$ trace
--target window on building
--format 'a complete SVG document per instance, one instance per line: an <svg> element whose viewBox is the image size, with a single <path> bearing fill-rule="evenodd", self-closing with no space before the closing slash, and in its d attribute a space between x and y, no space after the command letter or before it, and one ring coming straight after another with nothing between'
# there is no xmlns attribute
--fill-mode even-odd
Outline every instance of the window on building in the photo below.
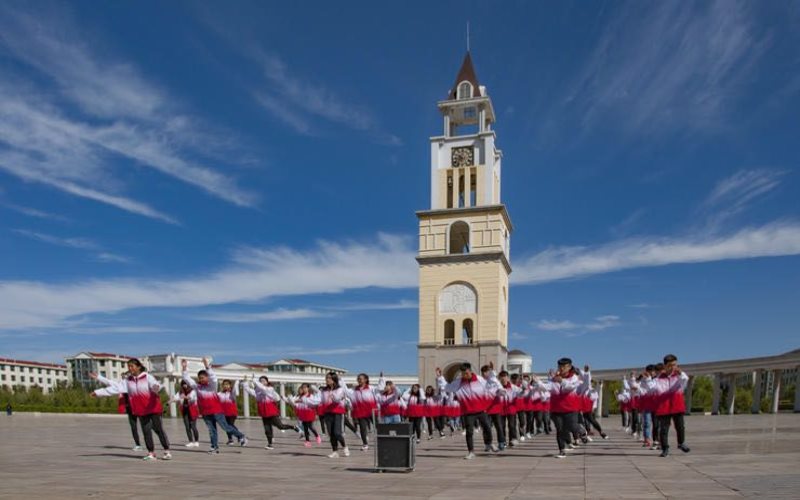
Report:
<svg viewBox="0 0 800 500"><path fill-rule="evenodd" d="M459 176L458 189L458 207L461 208L465 207L465 182L464 175Z"/></svg>
<svg viewBox="0 0 800 500"><path fill-rule="evenodd" d="M99 365L104 367L105 365L105 360L100 360L99 363Z"/></svg>
<svg viewBox="0 0 800 500"><path fill-rule="evenodd" d="M38 378L38 383L41 384L43 383L43 378L41 377Z"/></svg>
<svg viewBox="0 0 800 500"><path fill-rule="evenodd" d="M466 345L473 344L473 320L468 318L463 321L462 326L462 343Z"/></svg>
<svg viewBox="0 0 800 500"><path fill-rule="evenodd" d="M40 368L37 370L38 374L42 374L42 369Z"/></svg>
<svg viewBox="0 0 800 500"><path fill-rule="evenodd" d="M469 107L464 109L464 118L467 119L473 119L477 116L477 112L475 107Z"/></svg>
<svg viewBox="0 0 800 500"><path fill-rule="evenodd" d="M11 382L15 382L16 380L16 376L14 375L12 375L10 376Z"/></svg>
<svg viewBox="0 0 800 500"><path fill-rule="evenodd" d="M25 382L25 378L24 376L20 376L20 382Z"/></svg>
<svg viewBox="0 0 800 500"><path fill-rule="evenodd" d="M468 99L473 97L473 87L471 83L465 81L460 83L458 89L458 99Z"/></svg>
<svg viewBox="0 0 800 500"><path fill-rule="evenodd" d="M453 188L454 190L453 182L453 176L452 172L448 172L447 177L447 200L446 204L447 208L453 208Z"/></svg>
<svg viewBox="0 0 800 500"><path fill-rule="evenodd" d="M477 206L477 185L476 172L477 171L473 170L471 175L470 182L470 193L469 191L470 206Z"/></svg>
<svg viewBox="0 0 800 500"><path fill-rule="evenodd" d="M13 372L14 370L15 372L15 367L14 365L10 365L9 368L9 370Z"/></svg>
<svg viewBox="0 0 800 500"><path fill-rule="evenodd" d="M450 244L449 251L450 254L464 254L469 253L470 240L469 227L467 223L462 221L457 221L451 225L449 239Z"/></svg>
<svg viewBox="0 0 800 500"><path fill-rule="evenodd" d="M6 376L7 375L3 374L1 375L0 376L0 380L4 381L6 380Z"/></svg>
<svg viewBox="0 0 800 500"><path fill-rule="evenodd" d="M455 325L454 320L450 319L445 321L444 328L444 345L455 345Z"/></svg>

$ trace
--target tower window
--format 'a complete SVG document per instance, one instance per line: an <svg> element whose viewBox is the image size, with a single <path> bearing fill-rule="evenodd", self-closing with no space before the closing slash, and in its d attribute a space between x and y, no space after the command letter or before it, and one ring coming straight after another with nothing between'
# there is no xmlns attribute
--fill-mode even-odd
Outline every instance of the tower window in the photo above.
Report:
<svg viewBox="0 0 800 500"><path fill-rule="evenodd" d="M463 320L462 327L462 343L466 345L473 344L474 337L473 332L473 320L468 318Z"/></svg>
<svg viewBox="0 0 800 500"><path fill-rule="evenodd" d="M477 205L477 173L475 169L472 169L470 179L470 189L469 193L470 205L473 207Z"/></svg>
<svg viewBox="0 0 800 500"><path fill-rule="evenodd" d="M458 192L459 196L458 203L458 208L464 208L465 204L465 182L464 175L459 176Z"/></svg>
<svg viewBox="0 0 800 500"><path fill-rule="evenodd" d="M447 202L446 204L447 208L453 208L453 177L452 172L448 172L447 179Z"/></svg>
<svg viewBox="0 0 800 500"><path fill-rule="evenodd" d="M457 221L451 225L450 232L450 239L449 254L464 254L469 253L470 235L470 230L467 223L462 221Z"/></svg>
<svg viewBox="0 0 800 500"><path fill-rule="evenodd" d="M473 97L473 87L471 83L465 81L460 83L458 89L458 99L468 99Z"/></svg>
<svg viewBox="0 0 800 500"><path fill-rule="evenodd" d="M454 320L450 319L445 321L444 328L444 345L455 345L455 325Z"/></svg>

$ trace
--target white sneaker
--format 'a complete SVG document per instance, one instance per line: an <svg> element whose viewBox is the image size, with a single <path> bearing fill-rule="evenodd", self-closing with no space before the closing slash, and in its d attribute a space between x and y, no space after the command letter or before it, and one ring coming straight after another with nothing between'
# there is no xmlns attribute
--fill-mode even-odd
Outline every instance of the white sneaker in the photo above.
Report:
<svg viewBox="0 0 800 500"><path fill-rule="evenodd" d="M265 444L265 449L268 450L272 450L275 448L272 445L268 444L266 446Z"/></svg>
<svg viewBox="0 0 800 500"><path fill-rule="evenodd" d="M466 435L466 431L465 430L461 432L462 436L465 436Z"/></svg>
<svg viewBox="0 0 800 500"><path fill-rule="evenodd" d="M489 446L490 451L494 453L498 453L499 451L498 447L495 445L493 444Z"/></svg>
<svg viewBox="0 0 800 500"><path fill-rule="evenodd" d="M193 442L189 442L184 445L185 447L190 448L195 446L195 443Z"/></svg>
<svg viewBox="0 0 800 500"><path fill-rule="evenodd" d="M511 445L514 446L515 446L519 445L519 441L516 439L512 439L511 441Z"/></svg>
<svg viewBox="0 0 800 500"><path fill-rule="evenodd" d="M348 447L344 447L342 451L343 451L343 455L346 457L348 457L350 456L350 452Z"/></svg>
<svg viewBox="0 0 800 500"><path fill-rule="evenodd" d="M575 445L571 443L567 445L567 449L572 450L576 449L575 448Z"/></svg>
<svg viewBox="0 0 800 500"><path fill-rule="evenodd" d="M526 433L525 437L528 439L532 439L533 437L531 433Z"/></svg>
<svg viewBox="0 0 800 500"><path fill-rule="evenodd" d="M471 460L475 458L476 458L476 456L473 452L469 452L464 458L466 460Z"/></svg>
<svg viewBox="0 0 800 500"><path fill-rule="evenodd" d="M526 436L525 435L521 435L523 436L520 436L519 441L524 442L526 440Z"/></svg>
<svg viewBox="0 0 800 500"><path fill-rule="evenodd" d="M139 445L135 445L132 449L134 451L141 451L142 449L143 448Z"/></svg>
<svg viewBox="0 0 800 500"><path fill-rule="evenodd" d="M168 451L166 451L162 457L162 460L171 460L172 458L172 456L170 452Z"/></svg>
<svg viewBox="0 0 800 500"><path fill-rule="evenodd" d="M332 459L339 458L339 453L336 451L335 451L328 455L327 456L327 457Z"/></svg>
<svg viewBox="0 0 800 500"><path fill-rule="evenodd" d="M155 453L148 453L147 455L143 457L143 460L146 461L156 461L157 459Z"/></svg>
<svg viewBox="0 0 800 500"><path fill-rule="evenodd" d="M586 436L587 441L589 442L593 442L593 441L592 437L588 436Z"/></svg>
<svg viewBox="0 0 800 500"><path fill-rule="evenodd" d="M366 452L367 451L369 450L369 446L367 445L363 445L361 448L361 450Z"/></svg>

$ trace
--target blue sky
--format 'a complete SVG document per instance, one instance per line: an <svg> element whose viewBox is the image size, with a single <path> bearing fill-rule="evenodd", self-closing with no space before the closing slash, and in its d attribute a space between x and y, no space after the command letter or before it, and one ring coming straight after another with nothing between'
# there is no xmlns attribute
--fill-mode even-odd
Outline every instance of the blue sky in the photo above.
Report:
<svg viewBox="0 0 800 500"><path fill-rule="evenodd" d="M513 219L510 345L531 352L540 370L564 354L599 367L642 364L673 350L684 362L778 353L799 347L800 251L800 3L744 3L706 2L413 3L394 9L369 2L319 3L236 2L234 9L195 2L38 3L3 2L0 13L0 356L53 361L80 350L211 354L218 360L262 361L283 356L305 357L354 370L416 371L416 210L429 208L429 137L442 130L435 102L445 98L465 51L465 23L471 21L471 46L479 81L487 86L498 115L498 143L504 153L503 197Z"/></svg>

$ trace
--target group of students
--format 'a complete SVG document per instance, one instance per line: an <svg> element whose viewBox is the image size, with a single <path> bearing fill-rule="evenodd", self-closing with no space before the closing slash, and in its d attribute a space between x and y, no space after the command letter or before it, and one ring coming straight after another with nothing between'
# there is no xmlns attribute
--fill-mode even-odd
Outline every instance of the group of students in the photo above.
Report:
<svg viewBox="0 0 800 500"><path fill-rule="evenodd" d="M410 422L418 444L426 423L428 439L446 438L445 427L454 435L459 428L466 438L468 461L475 458L474 431L481 428L486 452L498 453L540 433L550 434L554 425L559 458L565 458L567 451L590 441L594 429L604 439L608 438L594 415L598 398L588 366L579 371L568 357L558 360L558 369L549 371L547 378L496 371L491 363L475 373L468 362L460 365L460 374L448 383L440 369L436 368L436 387L428 386L423 390L417 383L403 393L382 375L377 385L371 385L368 375L359 373L355 387L342 384L336 372L327 373L323 387L303 383L294 396L283 396L273 389L266 376L238 381L224 380L220 384L210 364L204 359L205 368L192 377L183 360L181 388L172 399L179 406L188 438L187 447L199 447L199 437L196 422L201 417L208 427L212 454L219 454L218 427L226 433L229 445L247 446L248 439L235 425L238 413L236 403L241 387L255 399L267 439L266 449L273 450L274 428L300 432L307 448L323 440L313 425L319 419L332 447L329 458L351 455L345 440L344 427L349 428L361 439L361 450L369 450L368 436L374 414L380 415L381 423L398 423L405 419ZM136 358L128 361L129 373L120 381L92 374L105 387L92 392L93 397L119 396L120 411L128 414L136 450L141 449L136 422L140 421L147 450L146 460L156 460L152 432L156 433L164 451L163 459L171 460L170 445L161 421L163 410L159 393L163 389ZM625 392L630 399L637 398L637 408L658 403L650 414L657 416L662 456L667 456L669 448L667 438L670 422L674 422L678 431L679 448L686 452L681 405L686 376L677 367L677 358L667 355L662 373L647 370L639 376L626 379ZM282 401L292 406L299 425L289 425L281 422L279 405Z"/></svg>
<svg viewBox="0 0 800 500"><path fill-rule="evenodd" d="M664 357L663 363L647 365L644 371L638 374L632 372L623 379L622 390L616 393L616 398L619 403L623 430L642 442L642 447L662 451L660 456L665 457L670 454L669 435L670 426L674 424L677 436L678 448L687 454L690 450L685 443L685 427L684 416L686 409L684 391L689 380L689 376L678 367L676 357L670 354Z"/></svg>

